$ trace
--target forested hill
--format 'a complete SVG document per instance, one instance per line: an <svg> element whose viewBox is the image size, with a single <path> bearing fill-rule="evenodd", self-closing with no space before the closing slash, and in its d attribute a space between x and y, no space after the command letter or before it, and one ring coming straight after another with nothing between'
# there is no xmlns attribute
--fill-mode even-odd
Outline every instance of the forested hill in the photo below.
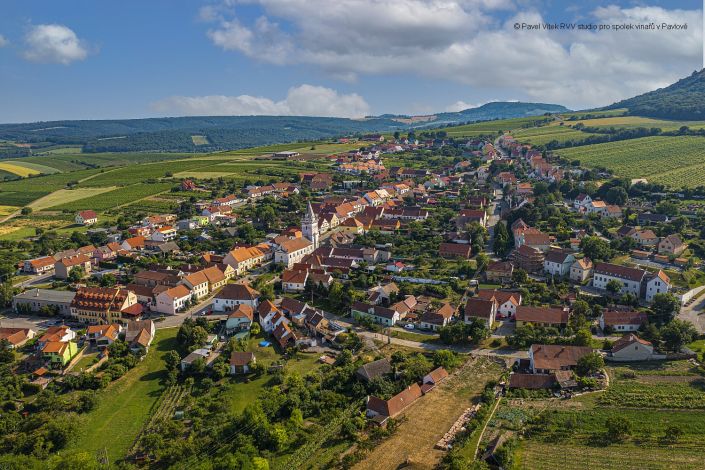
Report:
<svg viewBox="0 0 705 470"><path fill-rule="evenodd" d="M375 132L392 131L405 126L397 122L387 119L356 120L343 118L272 116L234 116L230 117L186 117L119 120L96 120L40 122L28 124L12 124L0 125L0 140L34 143L47 142L58 144L80 145L88 152L113 151L208 151L243 148L302 140L312 140L360 132Z"/></svg>
<svg viewBox="0 0 705 470"><path fill-rule="evenodd" d="M635 115L667 119L690 120L705 120L705 68L667 87L656 90L628 99L618 102L602 109L611 109L628 108L631 115Z"/></svg>
<svg viewBox="0 0 705 470"><path fill-rule="evenodd" d="M185 117L111 120L72 120L0 125L0 140L22 143L81 146L85 152L165 151L200 152L237 149L281 143L319 139L363 133L390 133L397 130L404 131L412 128L436 127L489 120L541 115L547 112L564 112L568 110L562 106L538 103L504 102L495 102L453 113L441 113L418 120L408 116L387 115L362 119L353 119L326 117L274 116Z"/></svg>

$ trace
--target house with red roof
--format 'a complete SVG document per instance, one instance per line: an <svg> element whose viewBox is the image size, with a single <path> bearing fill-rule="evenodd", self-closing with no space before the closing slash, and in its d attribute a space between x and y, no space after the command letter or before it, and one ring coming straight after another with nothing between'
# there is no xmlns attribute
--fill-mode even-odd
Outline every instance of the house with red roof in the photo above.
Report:
<svg viewBox="0 0 705 470"><path fill-rule="evenodd" d="M98 217L96 212L92 210L84 210L78 212L75 216L75 223L79 225L90 225L94 224L98 222Z"/></svg>

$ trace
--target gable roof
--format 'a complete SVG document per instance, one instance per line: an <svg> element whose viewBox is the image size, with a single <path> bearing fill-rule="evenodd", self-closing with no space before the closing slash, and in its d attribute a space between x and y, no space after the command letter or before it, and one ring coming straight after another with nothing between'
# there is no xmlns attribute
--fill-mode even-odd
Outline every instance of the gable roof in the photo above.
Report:
<svg viewBox="0 0 705 470"><path fill-rule="evenodd" d="M639 343L645 346L652 347L654 345L650 342L640 338L634 333L630 333L625 335L614 343L611 352L614 353L619 351L635 343Z"/></svg>
<svg viewBox="0 0 705 470"><path fill-rule="evenodd" d="M392 366L388 359L383 358L381 359L364 364L356 370L356 375L361 379L368 382L373 379L381 377L392 372Z"/></svg>
<svg viewBox="0 0 705 470"><path fill-rule="evenodd" d="M246 300L253 301L259 297L260 293L246 284L228 284L221 289L221 290L215 297L216 299L239 300Z"/></svg>
<svg viewBox="0 0 705 470"><path fill-rule="evenodd" d="M416 400L422 396L422 391L418 384L414 383L403 391L386 401L373 396L368 397L367 408L383 416L390 417L395 417Z"/></svg>
<svg viewBox="0 0 705 470"><path fill-rule="evenodd" d="M517 306L515 315L516 321L535 323L567 324L570 314L570 313L567 309L551 307Z"/></svg>
<svg viewBox="0 0 705 470"><path fill-rule="evenodd" d="M647 314L643 312L633 311L604 311L602 314L602 318L605 325L613 326L616 325L640 325L647 322Z"/></svg>
<svg viewBox="0 0 705 470"><path fill-rule="evenodd" d="M534 368L538 369L555 370L559 370L563 368L576 366L579 359L593 352L593 349L589 347L561 345L541 345L533 344L530 349L530 353L533 358L534 364Z"/></svg>
<svg viewBox="0 0 705 470"><path fill-rule="evenodd" d="M646 273L644 270L608 263L595 263L594 270L595 274L602 274L627 280L640 282Z"/></svg>
<svg viewBox="0 0 705 470"><path fill-rule="evenodd" d="M238 367L241 367L246 365L253 361L255 357L254 353L250 352L233 351L230 358L230 365Z"/></svg>
<svg viewBox="0 0 705 470"><path fill-rule="evenodd" d="M491 318L494 312L495 303L494 300L489 300L477 297L471 297L467 301L464 312L466 317L473 317L489 319Z"/></svg>

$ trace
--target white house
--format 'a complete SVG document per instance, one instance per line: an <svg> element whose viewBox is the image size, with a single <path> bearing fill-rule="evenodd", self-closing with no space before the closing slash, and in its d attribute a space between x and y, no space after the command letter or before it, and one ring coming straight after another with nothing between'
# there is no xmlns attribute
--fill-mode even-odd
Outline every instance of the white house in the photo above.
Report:
<svg viewBox="0 0 705 470"><path fill-rule="evenodd" d="M193 293L184 285L178 285L176 286L157 294L154 308L157 312L174 315L180 310L184 308L191 298Z"/></svg>
<svg viewBox="0 0 705 470"><path fill-rule="evenodd" d="M259 306L259 292L253 289L249 285L243 284L228 284L214 297L213 304L213 310L221 312L231 311L236 309L238 305L247 305L255 309Z"/></svg>
<svg viewBox="0 0 705 470"><path fill-rule="evenodd" d="M253 352L247 352L233 351L230 360L230 375L242 374L246 374L251 371L250 366L256 363L256 358Z"/></svg>
<svg viewBox="0 0 705 470"><path fill-rule="evenodd" d="M616 279L622 286L620 294L631 293L639 297L641 292L641 284L647 272L640 269L606 263L596 263L594 268L593 277L593 287L602 290L606 290L609 282Z"/></svg>
<svg viewBox="0 0 705 470"><path fill-rule="evenodd" d="M581 210L581 208L585 208L586 206L592 202L592 198L589 195L585 194L579 194L576 198L573 203L573 207L577 210Z"/></svg>
<svg viewBox="0 0 705 470"><path fill-rule="evenodd" d="M85 210L77 213L75 217L75 223L79 225L91 225L97 223L98 219L97 213L92 210Z"/></svg>
<svg viewBox="0 0 705 470"><path fill-rule="evenodd" d="M644 297L647 302L651 302L656 294L669 292L670 288L671 288L670 279L663 271L660 270L656 275L650 274L645 283L645 290Z"/></svg>
<svg viewBox="0 0 705 470"><path fill-rule="evenodd" d="M600 328L604 331L607 326L616 332L628 332L637 331L641 326L643 324L647 322L647 316L644 312L630 311L604 311L599 319Z"/></svg>
<svg viewBox="0 0 705 470"><path fill-rule="evenodd" d="M158 229L151 234L150 239L153 241L162 242L166 242L171 241L175 239L177 235L177 231L174 227L170 226L165 226Z"/></svg>
<svg viewBox="0 0 705 470"><path fill-rule="evenodd" d="M655 354L653 344L640 338L635 334L629 333L614 343L609 355L607 357L608 360L623 362L645 361L652 360L660 360L665 359L665 355Z"/></svg>
<svg viewBox="0 0 705 470"><path fill-rule="evenodd" d="M209 282L208 278L203 271L199 271L188 274L184 277L181 282L190 289L193 296L197 299L204 297L208 294L209 290Z"/></svg>
<svg viewBox="0 0 705 470"><path fill-rule="evenodd" d="M304 292L306 285L306 283L309 277L308 271L295 271L287 270L282 273L281 279L282 283L282 289L286 292Z"/></svg>
<svg viewBox="0 0 705 470"><path fill-rule="evenodd" d="M305 238L301 237L287 240L281 243L275 253L275 262L284 264L287 268L291 268L294 264L299 262L307 255L313 252L314 246L312 242Z"/></svg>
<svg viewBox="0 0 705 470"><path fill-rule="evenodd" d="M573 254L562 250L554 249L550 249L544 259L544 270L547 275L558 277L564 277L570 274L571 267L575 261L575 258Z"/></svg>
<svg viewBox="0 0 705 470"><path fill-rule="evenodd" d="M574 282L581 283L585 282L591 275L593 268L593 264L591 260L585 257L575 261L572 265L570 269L570 280Z"/></svg>

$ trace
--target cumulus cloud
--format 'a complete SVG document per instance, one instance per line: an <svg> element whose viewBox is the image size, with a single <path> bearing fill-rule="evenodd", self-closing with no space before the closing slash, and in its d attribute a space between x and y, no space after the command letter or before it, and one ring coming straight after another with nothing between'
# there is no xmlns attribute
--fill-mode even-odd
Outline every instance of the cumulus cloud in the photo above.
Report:
<svg viewBox="0 0 705 470"><path fill-rule="evenodd" d="M229 0L220 4L217 15L206 15L212 22L207 34L215 45L229 51L235 51L259 61L282 65L309 64L319 67L330 76L350 81L361 75L414 74L420 76L454 81L477 88L504 88L514 95L518 92L537 100L558 102L574 107L602 105L670 83L701 66L702 44L702 11L643 6L624 8L613 6L596 8L583 21L607 24L661 22L689 25L686 31L587 32L583 31L515 31L514 22L543 23L543 17L535 10L521 10L508 0ZM235 8L241 3L257 4L263 14L251 23L238 16ZM495 13L504 9L504 21Z"/></svg>
<svg viewBox="0 0 705 470"><path fill-rule="evenodd" d="M445 109L446 112L457 112L472 108L475 108L481 106L487 102L482 102L474 104L470 103L460 100L459 100L454 103L450 105L448 105Z"/></svg>
<svg viewBox="0 0 705 470"><path fill-rule="evenodd" d="M9 44L9 40L7 40L4 36L0 34L0 48L5 46Z"/></svg>
<svg viewBox="0 0 705 470"><path fill-rule="evenodd" d="M162 114L195 116L200 115L285 115L308 116L324 116L358 118L370 114L370 108L367 102L358 94L341 94L334 90L329 88L304 84L290 89L285 100L275 101L269 98L246 95L232 96L215 95L199 96L174 96L152 103L152 109Z"/></svg>
<svg viewBox="0 0 705 470"><path fill-rule="evenodd" d="M67 66L71 62L84 60L88 54L88 49L84 42L79 39L73 30L64 25L56 24L40 24L32 27L25 37L26 48L24 52L24 57L29 61L41 63L59 63Z"/></svg>

